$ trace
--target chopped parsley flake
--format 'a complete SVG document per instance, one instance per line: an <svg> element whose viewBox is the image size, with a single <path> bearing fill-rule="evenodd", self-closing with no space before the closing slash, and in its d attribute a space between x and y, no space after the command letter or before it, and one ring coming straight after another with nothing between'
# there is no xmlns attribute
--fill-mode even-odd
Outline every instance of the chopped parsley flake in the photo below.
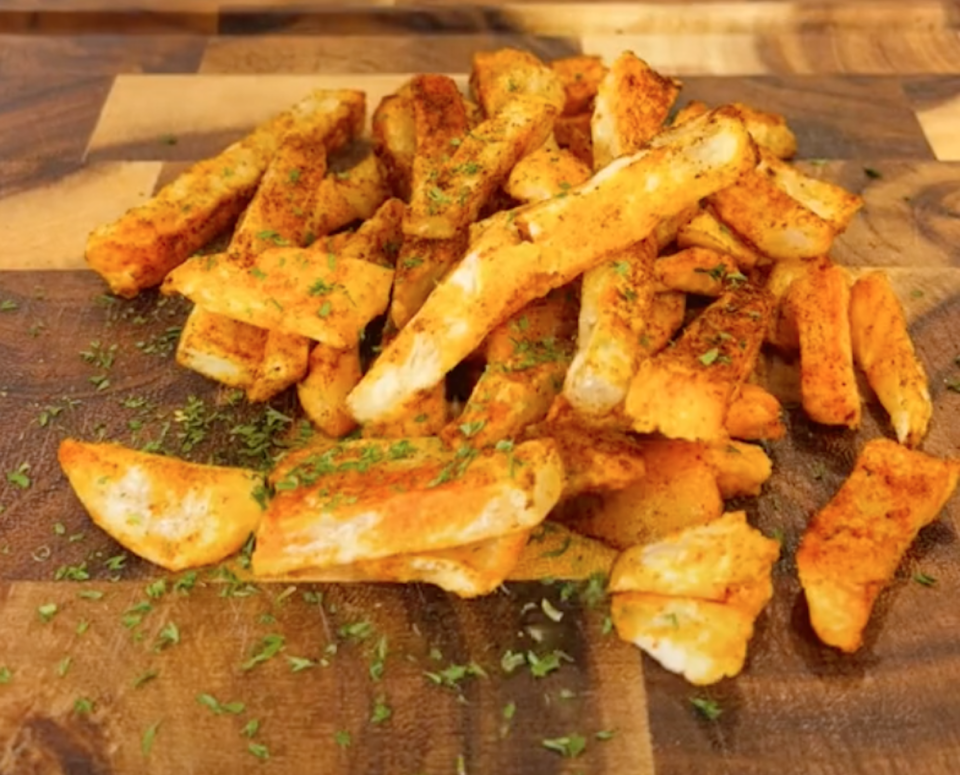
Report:
<svg viewBox="0 0 960 775"><path fill-rule="evenodd" d="M566 758L574 758L582 754L586 747L586 738L578 734L571 734L566 736L555 738L550 738L542 740L543 747L560 754Z"/></svg>
<svg viewBox="0 0 960 775"><path fill-rule="evenodd" d="M714 721L718 719L722 713L721 707L715 700L704 698L695 697L690 699L690 703L701 716L707 720Z"/></svg>

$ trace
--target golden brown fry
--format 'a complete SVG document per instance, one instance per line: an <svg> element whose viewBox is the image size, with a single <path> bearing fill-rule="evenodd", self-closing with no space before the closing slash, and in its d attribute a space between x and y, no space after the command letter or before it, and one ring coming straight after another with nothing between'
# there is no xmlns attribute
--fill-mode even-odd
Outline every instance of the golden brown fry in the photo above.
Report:
<svg viewBox="0 0 960 775"><path fill-rule="evenodd" d="M673 290L682 292L715 297L723 293L725 281L728 276L740 274L733 258L725 254L706 248L695 247L682 250L672 255L663 257L657 260L653 267L654 277L659 291Z"/></svg>
<svg viewBox="0 0 960 775"><path fill-rule="evenodd" d="M659 133L679 92L680 82L662 76L631 52L624 52L614 62L600 84L591 121L593 145L594 169L600 169L617 158L634 154Z"/></svg>
<svg viewBox="0 0 960 775"><path fill-rule="evenodd" d="M593 150L591 128L591 113L587 113L574 116L562 116L556 119L554 126L554 136L560 148L567 150L590 169L594 168Z"/></svg>
<svg viewBox="0 0 960 775"><path fill-rule="evenodd" d="M655 229L655 233L657 242L658 252L662 252L665 248L676 241L681 228L691 221L694 217L700 213L701 209L699 203L682 211L673 217L662 219Z"/></svg>
<svg viewBox="0 0 960 775"><path fill-rule="evenodd" d="M772 476L772 462L760 446L736 441L721 441L704 445L705 457L714 470L721 495L725 500L745 496L759 496L764 483Z"/></svg>
<svg viewBox="0 0 960 775"><path fill-rule="evenodd" d="M779 440L787 433L782 420L782 408L776 397L757 385L745 382L729 407L725 421L725 428L731 438L746 440Z"/></svg>
<svg viewBox="0 0 960 775"><path fill-rule="evenodd" d="M679 228L676 237L678 248L699 247L714 250L734 258L739 268L745 270L761 264L768 263L767 259L732 233L730 229L718 220L713 212L708 209L699 212Z"/></svg>
<svg viewBox="0 0 960 775"><path fill-rule="evenodd" d="M308 228L308 236L319 237L327 235L356 221L370 218L380 205L389 198L391 192L377 156L371 153L355 166L344 172L328 173L318 187L315 206ZM305 239L304 244L308 243L310 239Z"/></svg>
<svg viewBox="0 0 960 775"><path fill-rule="evenodd" d="M585 415L605 415L622 404L633 376L644 354L640 341L645 332L645 323L650 315L654 293L653 271L657 245L655 237L651 236L623 251L611 255L608 261L589 269L583 277L577 351L567 373L563 388L564 396L577 411Z"/></svg>
<svg viewBox="0 0 960 775"><path fill-rule="evenodd" d="M470 89L488 117L492 117L503 110L513 101L524 96L532 96L545 101L555 109L556 116L560 114L567 102L563 84L558 74L535 56L527 52L509 48L504 48L490 52L476 52L473 57L473 65L470 77Z"/></svg>
<svg viewBox="0 0 960 775"><path fill-rule="evenodd" d="M412 170L412 188L414 192L429 187L438 176L444 161L452 156L470 128L464 102L456 83L447 76L434 74L416 75L410 85L410 100L413 107L416 133L416 145Z"/></svg>
<svg viewBox="0 0 960 775"><path fill-rule="evenodd" d="M560 148L552 138L546 141L543 146L519 160L510 173L504 187L505 191L514 199L520 202L530 202L541 201L556 196L585 181L590 177L590 169L571 152Z"/></svg>
<svg viewBox="0 0 960 775"><path fill-rule="evenodd" d="M95 444L66 439L59 445L59 462L73 489L95 523L127 549L155 564L173 571L219 562L239 550L260 522L263 510L255 492L264 490L263 476L255 471L195 464L165 456L150 454L107 443Z"/></svg>
<svg viewBox="0 0 960 775"><path fill-rule="evenodd" d="M448 423L449 409L446 397L446 383L442 381L436 385L418 392L411 400L404 404L400 411L389 418L363 425L363 437L391 439L402 438L416 438L437 436Z"/></svg>
<svg viewBox="0 0 960 775"><path fill-rule="evenodd" d="M538 97L517 97L509 102L496 114L470 132L440 169L433 183L413 189L409 210L404 222L404 233L411 236L439 239L449 239L475 221L482 207L506 178L518 160L543 144L552 130L557 109Z"/></svg>
<svg viewBox="0 0 960 775"><path fill-rule="evenodd" d="M565 99L562 116L572 116L592 113L594 100L601 82L608 70L599 56L577 55L552 61L549 66L557 73L564 88Z"/></svg>
<svg viewBox="0 0 960 775"><path fill-rule="evenodd" d="M403 328L416 313L447 271L462 258L467 248L468 233L463 231L449 239L429 239L404 236L397 262L390 312L390 320L397 329Z"/></svg>
<svg viewBox="0 0 960 775"><path fill-rule="evenodd" d="M341 348L355 345L363 326L386 309L393 272L389 269L362 260L338 259L333 266L318 252L295 248L278 248L259 254L250 270L240 268L231 261L215 255L195 258L175 269L165 280L164 293L181 293L212 312L264 328L297 334Z"/></svg>
<svg viewBox="0 0 960 775"><path fill-rule="evenodd" d="M416 130L414 113L410 95L410 84L408 83L395 94L385 97L379 104L372 117L372 135L374 152L381 161L386 179L394 195L406 201L410 200L412 171L416 145Z"/></svg>
<svg viewBox="0 0 960 775"><path fill-rule="evenodd" d="M279 331L269 331L266 340L263 355L252 383L247 388L247 399L252 402L262 402L268 400L301 380L307 373L311 341L302 335Z"/></svg>
<svg viewBox="0 0 960 775"><path fill-rule="evenodd" d="M787 353L797 353L800 347L799 334L791 306L785 301L790 288L796 279L820 265L828 264L830 260L825 257L819 257L811 261L778 261L774 263L767 280L767 287L774 300L774 306L765 340L780 350Z"/></svg>
<svg viewBox="0 0 960 775"><path fill-rule="evenodd" d="M343 565L405 553L410 554L446 549L531 529L541 522L559 498L563 485L563 467L551 441L531 441L503 451L452 453L432 444L417 444L426 440L404 440L393 442L346 442L325 451L294 455L270 477L276 491L258 531L252 567L258 576Z"/></svg>
<svg viewBox="0 0 960 775"><path fill-rule="evenodd" d="M603 543L576 533L560 523L548 520L532 530L515 567L508 574L509 581L581 580L608 576L617 555L616 551Z"/></svg>
<svg viewBox="0 0 960 775"><path fill-rule="evenodd" d="M727 292L703 312L684 332L674 346L643 362L630 387L624 410L631 419L634 430L643 433L660 432L669 437L693 440L716 440L726 437L724 423L729 404L741 385L754 368L770 312L770 297L764 289L744 284Z"/></svg>
<svg viewBox="0 0 960 775"><path fill-rule="evenodd" d="M703 445L675 440L633 442L632 458L625 458L624 462L640 461L644 468L644 476L617 490L577 498L564 504L562 512L568 525L576 531L603 541L619 549L626 549L636 544L647 543L688 527L705 524L719 517L723 512L723 502L714 468ZM569 472L570 464L564 449L565 442L555 435ZM576 468L568 477L581 474ZM589 440L584 439L584 447L589 448Z"/></svg>
<svg viewBox="0 0 960 775"><path fill-rule="evenodd" d="M264 353L268 332L264 329L201 310L195 307L188 316L181 333L176 353L176 359L178 364L231 387L244 389L250 386L256 378Z"/></svg>
<svg viewBox="0 0 960 775"><path fill-rule="evenodd" d="M733 107L739 112L744 123L757 145L766 150L773 155L782 159L792 158L796 154L797 148L797 139L787 124L786 120L782 115L756 110L742 103L733 103Z"/></svg>
<svg viewBox="0 0 960 775"><path fill-rule="evenodd" d="M361 92L316 91L289 110L272 119L216 157L196 164L144 204L130 210L116 222L94 229L87 242L86 259L90 266L106 279L114 293L127 297L135 296L140 290L159 284L168 273L224 230L235 220L254 194L270 162L286 135L313 121L318 112L328 110L331 100L352 105L359 99L359 121L362 122L363 96Z"/></svg>
<svg viewBox="0 0 960 775"><path fill-rule="evenodd" d="M805 175L793 166L782 161L766 151L761 151L761 162L758 167L758 172L766 176L781 190L829 224L837 234L842 233L847 227L853 217L863 205L862 198L834 184Z"/></svg>
<svg viewBox="0 0 960 775"><path fill-rule="evenodd" d="M677 126L692 119L697 118L710 112L709 106L704 102L697 100L692 100L677 112L674 117L672 122L672 126Z"/></svg>
<svg viewBox="0 0 960 775"><path fill-rule="evenodd" d="M573 292L561 290L530 304L491 332L486 344L487 364L460 416L444 429L440 436L448 443L455 446L466 443L479 448L507 439L517 438L525 427L544 419L563 383L563 376L571 359L576 301Z"/></svg>
<svg viewBox="0 0 960 775"><path fill-rule="evenodd" d="M861 418L861 402L854 372L849 315L850 293L846 272L840 266L820 265L801 275L791 286L783 302L789 306L789 313L796 322L800 345L802 403L805 413L816 422L828 425L842 425L857 429Z"/></svg>
<svg viewBox="0 0 960 775"><path fill-rule="evenodd" d="M850 292L850 327L853 353L857 363L864 372L871 387L888 413L899 441L912 447L918 446L926 433L933 411L927 375L916 353L909 334L903 309L885 273L879 270L860 275Z"/></svg>
<svg viewBox="0 0 960 775"><path fill-rule="evenodd" d="M960 460L940 460L906 448L890 440L877 439L869 442L862 449L852 473L833 498L811 521L797 554L797 567L809 607L811 624L821 641L847 653L858 649L876 597L892 578L901 559L920 529L934 520L957 485Z"/></svg>
<svg viewBox="0 0 960 775"><path fill-rule="evenodd" d="M402 239L401 224L405 208L401 200L392 198L384 202L357 230L344 240L338 251L335 259L330 258L329 251L325 250L322 243L316 243L317 250L325 255L328 263L337 260L361 260L387 268L393 268L399 253Z"/></svg>
<svg viewBox="0 0 960 775"><path fill-rule="evenodd" d="M362 376L358 346L341 350L318 343L310 353L307 377L297 384L297 392L300 404L309 420L326 435L337 438L348 434L357 425L346 409L346 397Z"/></svg>
<svg viewBox="0 0 960 775"><path fill-rule="evenodd" d="M643 334L639 338L642 354L647 357L651 357L665 348L682 326L685 317L686 301L685 294L678 292L664 292L654 294L649 316L645 322Z"/></svg>

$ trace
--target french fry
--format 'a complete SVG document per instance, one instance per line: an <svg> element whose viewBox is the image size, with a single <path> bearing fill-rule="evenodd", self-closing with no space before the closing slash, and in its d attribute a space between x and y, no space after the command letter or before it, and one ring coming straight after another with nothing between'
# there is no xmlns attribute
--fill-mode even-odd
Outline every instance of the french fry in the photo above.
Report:
<svg viewBox="0 0 960 775"><path fill-rule="evenodd" d="M644 324L650 315L654 293L653 271L656 254L656 238L652 236L612 256L612 260L590 269L584 274L579 321L578 348L565 379L563 393L571 405L584 415L604 415L622 403L643 355L640 339L644 334Z"/></svg>
<svg viewBox="0 0 960 775"><path fill-rule="evenodd" d="M565 101L562 116L574 116L592 112L594 101L601 82L608 70L599 56L578 55L552 61L549 66L559 77L565 93Z"/></svg>
<svg viewBox="0 0 960 775"><path fill-rule="evenodd" d="M709 106L704 102L697 100L692 100L682 108L677 111L671 123L672 126L678 126L681 124L704 115L710 112Z"/></svg>
<svg viewBox="0 0 960 775"><path fill-rule="evenodd" d="M342 565L396 555L435 551L529 530L541 522L560 497L564 477L561 459L550 441L537 440L477 456L476 450L454 453L405 440L393 442L347 442L321 453L292 456L269 477L276 491L258 531L253 560L254 574L264 576Z"/></svg>
<svg viewBox="0 0 960 775"><path fill-rule="evenodd" d="M557 109L539 97L515 97L496 114L470 132L440 169L433 184L413 189L409 210L404 222L404 233L410 236L443 239L452 238L476 219L481 209L500 184L504 182L517 161L544 143L552 130Z"/></svg>
<svg viewBox="0 0 960 775"><path fill-rule="evenodd" d="M669 256L662 257L654 263L653 272L658 291L670 290L715 297L723 293L725 280L729 276L739 275L739 269L733 258L725 254L706 248L687 248Z"/></svg>
<svg viewBox="0 0 960 775"><path fill-rule="evenodd" d="M514 199L520 202L532 202L546 200L586 181L590 176L590 169L571 152L560 148L551 137L538 149L519 160L513 168L504 186L505 191Z"/></svg>
<svg viewBox="0 0 960 775"><path fill-rule="evenodd" d="M591 129L591 113L586 113L573 116L561 116L556 119L554 126L554 136L559 147L568 151L590 169L594 169L594 162Z"/></svg>
<svg viewBox="0 0 960 775"><path fill-rule="evenodd" d="M662 219L657 226L654 233L656 237L657 243L658 253L662 252L664 249L676 241L681 228L691 221L701 210L699 204L695 204L677 214L669 218Z"/></svg>
<svg viewBox="0 0 960 775"><path fill-rule="evenodd" d="M437 436L448 423L449 409L446 397L446 383L442 381L436 385L418 392L394 416L363 425L363 438L383 438L387 439L406 438L415 438Z"/></svg>
<svg viewBox="0 0 960 775"><path fill-rule="evenodd" d="M809 608L811 625L822 642L849 653L858 650L876 598L892 578L901 559L920 529L934 520L956 487L960 468L960 461L939 459L911 450L887 439L874 439L863 447L851 474L828 504L812 518L797 553L797 567Z"/></svg>
<svg viewBox="0 0 960 775"><path fill-rule="evenodd" d="M362 260L386 268L392 269L398 257L402 242L401 224L405 208L401 200L394 198L387 200L354 232L344 239L338 250L332 251L325 248L322 243L314 243L318 252L323 253L328 264L341 260ZM337 256L331 257L330 252L335 252Z"/></svg>
<svg viewBox="0 0 960 775"><path fill-rule="evenodd" d="M448 76L432 74L415 76L410 85L410 101L413 108L416 137L416 143L412 169L412 188L414 192L429 187L439 174L444 160L451 157L470 129L465 104L456 83Z"/></svg>
<svg viewBox="0 0 960 775"><path fill-rule="evenodd" d="M508 581L540 581L550 579L576 580L581 581L596 577L608 577L617 554L615 550L601 542L576 533L560 523L548 520L542 523L531 532L514 568L508 574Z"/></svg>
<svg viewBox="0 0 960 775"><path fill-rule="evenodd" d="M735 235L729 228L718 220L713 212L705 208L677 229L676 239L678 247L682 249L698 247L713 250L733 257L741 270L748 270L756 266L770 263L768 259Z"/></svg>
<svg viewBox="0 0 960 775"><path fill-rule="evenodd" d="M561 513L567 525L576 531L623 550L635 545L652 542L679 530L711 522L723 513L723 500L717 481L716 471L703 445L675 440L656 440L634 444L633 456L644 465L644 475L622 488L584 496L564 503ZM568 459L562 442L558 442L566 464Z"/></svg>
<svg viewBox="0 0 960 775"><path fill-rule="evenodd" d="M316 115L327 110L332 100L351 104L359 98L362 112L363 96L360 92L315 91L292 108L269 121L216 157L196 164L147 202L130 210L116 222L95 229L88 239L85 256L89 266L103 276L115 294L129 298L146 288L158 285L169 272L223 231L236 219L253 196L262 177L284 138L314 120Z"/></svg>
<svg viewBox="0 0 960 775"><path fill-rule="evenodd" d="M643 334L638 338L642 354L646 357L652 356L664 349L682 326L684 320L686 307L686 295L679 292L662 292L654 295L651 305L650 316L645 322Z"/></svg>
<svg viewBox="0 0 960 775"><path fill-rule="evenodd" d="M861 197L833 184L806 175L791 165L782 161L769 152L761 151L761 161L757 169L759 173L764 174L781 190L828 223L837 234L842 233L846 229L854 215L863 207L863 201Z"/></svg>
<svg viewBox="0 0 960 775"><path fill-rule="evenodd" d="M287 574L277 580L298 582L353 583L389 582L398 583L430 583L464 598L471 598L491 593L506 580L512 568L516 565L527 542L528 531L521 532L447 549L416 554L406 554L321 569L308 569Z"/></svg>
<svg viewBox="0 0 960 775"><path fill-rule="evenodd" d="M383 98L372 116L372 136L374 152L381 161L386 179L394 196L409 202L411 192L411 183L413 164L416 147L416 128L413 107L410 98L410 85L408 81L396 94Z"/></svg>
<svg viewBox="0 0 960 775"><path fill-rule="evenodd" d="M749 285L742 285L727 292L703 312L684 332L674 346L643 362L630 387L624 410L631 419L633 429L641 433L660 432L669 437L692 440L717 440L726 437L724 423L729 404L746 377L753 371L770 312L770 297L764 289Z"/></svg>
<svg viewBox="0 0 960 775"><path fill-rule="evenodd" d="M429 239L405 236L397 262L393 293L390 308L390 320L397 329L403 328L416 313L447 271L462 258L467 248L468 232L462 231L450 239Z"/></svg>
<svg viewBox="0 0 960 775"><path fill-rule="evenodd" d="M309 242L309 237L323 237L358 220L370 218L385 200L390 197L391 191L377 156L371 152L360 162L345 172L329 172L318 187L314 211L310 219L304 244Z"/></svg>
<svg viewBox="0 0 960 775"><path fill-rule="evenodd" d="M908 331L905 315L886 274L881 271L873 271L860 276L852 287L850 298L850 328L853 354L856 362L864 372L871 387L888 413L900 443L916 448L926 434L933 411L927 375L916 353Z"/></svg>
<svg viewBox="0 0 960 775"><path fill-rule="evenodd" d="M782 408L777 398L758 385L746 382L741 385L740 390L730 405L725 420L725 428L731 438L745 440L779 440L787 433L782 420Z"/></svg>
<svg viewBox="0 0 960 775"><path fill-rule="evenodd" d="M155 564L172 571L216 563L239 550L260 522L264 510L256 493L266 495L263 476L256 471L195 464L165 456L145 453L109 443L92 444L66 438L59 447L59 462L74 491L95 523L127 549Z"/></svg>
<svg viewBox="0 0 960 775"><path fill-rule="evenodd" d="M252 385L257 376L263 358L268 332L261 328L205 311L195 307L187 317L182 330L176 352L176 360L178 364L230 387L244 389Z"/></svg>
<svg viewBox="0 0 960 775"><path fill-rule="evenodd" d="M772 476L772 462L760 446L732 440L712 443L704 445L705 458L715 471L717 485L724 500L747 496L758 496L761 492L763 484Z"/></svg>
<svg viewBox="0 0 960 775"><path fill-rule="evenodd" d="M580 422L553 422L544 424L531 432L536 436L553 439L564 464L566 477L563 493L564 499L570 499L587 492L622 490L646 476L646 464L643 450L633 438L614 429L588 429Z"/></svg>
<svg viewBox="0 0 960 775"><path fill-rule="evenodd" d="M660 146L641 151L635 160L623 158L562 199L554 199L523 208L512 222L535 241L473 249L443 280L418 312L380 356L348 399L352 414L363 423L388 415L417 391L433 385L478 347L490 330L533 299L567 283L614 250L621 250L646 237L662 217L668 217L690 206L706 192L722 186L737 177L743 167L753 164L753 148L740 121L713 113L702 122L688 122L683 131L664 140ZM580 229L583 222L598 224L599 228ZM562 203L569 201L579 205L571 209ZM652 177L661 185L647 185Z"/></svg>
<svg viewBox="0 0 960 775"><path fill-rule="evenodd" d="M742 120L758 146L781 159L788 159L793 157L797 150L797 141L794 134L787 124L786 119L779 114L760 111L742 103L733 103L733 107L739 112Z"/></svg>
<svg viewBox="0 0 960 775"><path fill-rule="evenodd" d="M275 248L257 256L253 267L245 269L216 255L194 258L169 274L163 285L164 293L179 292L211 312L260 327L299 335L340 348L353 347L366 323L386 310L393 274L392 270L362 260L338 259L332 267L318 252L295 248Z"/></svg>
<svg viewBox="0 0 960 775"><path fill-rule="evenodd" d="M785 301L791 286L797 278L819 266L830 262L826 257L819 257L811 261L778 261L773 265L767 280L767 287L774 300L774 307L765 341L785 353L797 353L800 347L799 333L791 305Z"/></svg>
<svg viewBox="0 0 960 775"><path fill-rule="evenodd" d="M801 390L803 410L814 422L858 428L861 417L861 401L854 372L849 315L850 289L845 271L834 265L820 265L801 275L791 286L783 302L789 306L789 313L796 322L800 346Z"/></svg>
<svg viewBox="0 0 960 775"><path fill-rule="evenodd" d="M297 395L304 412L314 426L330 437L339 438L350 432L357 425L346 409L346 397L361 377L361 370L359 350L357 346L340 350L327 345L317 344L310 353L307 376L297 384Z"/></svg>
<svg viewBox="0 0 960 775"><path fill-rule="evenodd" d="M571 341L576 300L572 292L561 290L529 305L493 331L488 338L486 345L488 362L460 416L441 431L441 437L453 446L465 443L481 448L503 439L516 439L524 428L543 419L560 390L573 348Z"/></svg>
<svg viewBox="0 0 960 775"><path fill-rule="evenodd" d="M252 382L246 389L247 399L251 402L265 402L297 383L307 375L311 342L307 337L299 334L273 330L268 332L265 342L263 353Z"/></svg>
<svg viewBox="0 0 960 775"><path fill-rule="evenodd" d="M512 101L524 96L532 96L545 101L553 107L557 116L563 110L567 99L563 84L558 74L535 56L527 52L505 47L496 51L474 53L469 88L489 119L505 109Z"/></svg>
<svg viewBox="0 0 960 775"><path fill-rule="evenodd" d="M679 91L679 82L662 76L631 52L624 52L615 61L600 83L591 122L593 145L594 168L599 170L617 158L634 154L660 132Z"/></svg>

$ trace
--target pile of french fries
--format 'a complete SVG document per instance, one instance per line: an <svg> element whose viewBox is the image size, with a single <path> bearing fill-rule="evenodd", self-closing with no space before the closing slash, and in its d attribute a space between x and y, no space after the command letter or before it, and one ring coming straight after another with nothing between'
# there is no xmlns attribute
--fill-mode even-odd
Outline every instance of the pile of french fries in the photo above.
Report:
<svg viewBox="0 0 960 775"><path fill-rule="evenodd" d="M757 617L772 597L771 571L781 545L749 525L743 512L725 512L725 500L759 494L773 467L760 442L785 435L779 402L762 387L758 364L764 346L799 359L803 409L818 424L857 428L861 413L855 363L888 413L899 444L882 438L866 444L849 480L810 524L796 559L815 631L824 642L849 652L857 649L873 603L920 528L935 518L956 486L960 463L916 452L933 414L926 374L913 349L900 303L882 271L852 275L829 259L830 246L863 205L859 197L790 165L797 141L783 118L745 105L690 104L669 118L682 86L627 51L608 67L595 57L576 57L546 64L528 53L507 49L475 56L468 99L446 75L419 75L380 103L372 115L372 153L346 172L330 172L330 158L362 136L366 95L356 91L318 91L215 157L196 165L146 203L91 234L85 257L116 294L129 297L155 285L195 302L177 351L178 363L263 401L294 385L304 412L320 433L307 446L287 454L269 474L198 465L106 444L64 441L60 462L92 519L127 548L169 570L220 562L256 533L253 572L261 579L429 582L466 597L490 593L506 580L609 574L613 621L620 635L696 685L739 673ZM219 255L194 254L235 222L231 240ZM372 364L363 363L360 341L383 328ZM466 400L447 398L454 369L471 387Z"/></svg>

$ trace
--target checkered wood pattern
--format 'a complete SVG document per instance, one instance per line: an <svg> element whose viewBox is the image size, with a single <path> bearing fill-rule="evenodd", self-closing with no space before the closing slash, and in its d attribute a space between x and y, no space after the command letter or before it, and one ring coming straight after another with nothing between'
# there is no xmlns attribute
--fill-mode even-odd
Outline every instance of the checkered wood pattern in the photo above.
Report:
<svg viewBox="0 0 960 775"><path fill-rule="evenodd" d="M416 71L464 74L474 51L510 45L550 58L582 52L612 57L627 47L685 83L681 99L740 100L785 113L798 134L803 168L863 194L867 205L835 248L834 258L847 266L887 268L906 307L917 346L931 376L936 409L927 451L955 455L960 444L960 398L943 384L960 372L960 8L953 2L768 1L618 4L494 2L482 7L445 3L316 3L257 0L139 0L134 15L105 0L6 0L0 7L0 297L18 304L0 320L0 471L30 463L31 489L0 485L0 664L13 674L0 688L0 772L207 773L231 772L562 773L937 775L960 772L960 563L956 539L960 510L956 499L914 547L878 606L862 652L846 658L818 645L809 627L791 559L807 519L840 486L862 441L887 432L883 413L871 402L859 434L812 429L792 410L791 440L771 446L776 472L760 501L748 505L753 523L785 533L784 557L775 569L775 598L760 620L743 676L699 692L602 631L603 613L560 602L557 586L522 585L469 604L424 587L324 587L324 610L282 587L268 587L249 597L220 597L225 585L208 580L190 595L167 595L132 629L121 622L158 573L132 558L118 573L104 566L118 548L92 527L59 473L54 450L64 434L129 439L141 414L121 406L125 397L144 395L159 414L197 395L214 405L224 392L136 345L159 340L184 314L176 305L156 311L152 296L119 308L93 301L105 289L81 260L86 233L144 199L191 161L214 152L313 87L349 86L366 90L371 105ZM343 644L329 665L293 673L287 657L318 659L340 625L369 620L391 645L382 682L368 676L375 639ZM545 679L501 674L500 658L507 649L561 649L575 660ZM98 391L79 352L95 340L121 344L108 388ZM424 673L474 661L490 675L463 681L461 692L436 687ZM543 748L543 738L587 735L587 753L570 762ZM265 635L285 637L282 654L248 672L240 668ZM240 716L217 716L197 702L199 692L246 704ZM796 400L796 368L777 363L771 378L784 401ZM271 760L259 764L239 730L255 717ZM724 712L708 723L691 710L690 697L712 697ZM90 582L53 581L58 568L87 562ZM172 621L182 642L156 653L156 635ZM371 708L382 694L394 712L386 724L370 724ZM558 624L541 615L544 596L566 612ZM140 751L143 732L160 721L150 756ZM918 569L938 579L932 590L909 581ZM55 601L60 610L43 624L36 608ZM95 702L90 715L73 712L81 696ZM85 589L103 590L102 601L77 597ZM155 669L158 677L136 688L136 678ZM335 743L338 730L351 733L349 748ZM618 733L605 743L592 736L610 728Z"/></svg>

